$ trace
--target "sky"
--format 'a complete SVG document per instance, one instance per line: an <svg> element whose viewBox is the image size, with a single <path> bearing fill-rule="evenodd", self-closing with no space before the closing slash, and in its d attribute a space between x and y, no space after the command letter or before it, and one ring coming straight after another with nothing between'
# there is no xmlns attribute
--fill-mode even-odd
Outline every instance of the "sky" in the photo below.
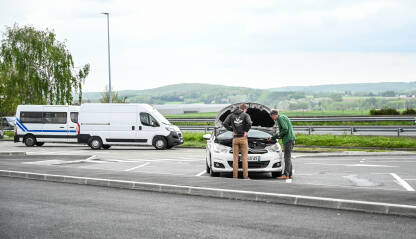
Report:
<svg viewBox="0 0 416 239"><path fill-rule="evenodd" d="M278 87L344 83L416 81L416 1L412 0L282 0L278 1L260 0L154 0L150 1L132 0L73 0L69 1L49 0L0 0L0 32L4 33L7 26L20 25L30 25L39 30L52 29L56 34L58 40L65 41L77 68L89 62L91 71L85 82L84 91L103 91L108 81L107 26L106 16L100 12L110 12L111 79L114 90L140 90L181 83L204 83L265 89Z"/></svg>

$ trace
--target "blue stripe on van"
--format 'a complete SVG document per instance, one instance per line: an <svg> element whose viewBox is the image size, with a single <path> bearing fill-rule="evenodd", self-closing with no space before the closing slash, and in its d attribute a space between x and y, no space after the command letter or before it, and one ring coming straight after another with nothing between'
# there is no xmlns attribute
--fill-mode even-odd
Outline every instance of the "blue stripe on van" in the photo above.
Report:
<svg viewBox="0 0 416 239"><path fill-rule="evenodd" d="M16 120L16 124L24 133L26 131Z"/></svg>
<svg viewBox="0 0 416 239"><path fill-rule="evenodd" d="M27 127L22 123L20 121L17 117L16 119L16 123L19 127L20 128L25 132L25 131L32 132L48 132L71 133L75 133L78 131L74 130L31 130L27 129Z"/></svg>
<svg viewBox="0 0 416 239"><path fill-rule="evenodd" d="M28 130L24 124L16 117L16 123L17 121L20 125L21 123L21 125L24 129L24 131L28 131Z"/></svg>

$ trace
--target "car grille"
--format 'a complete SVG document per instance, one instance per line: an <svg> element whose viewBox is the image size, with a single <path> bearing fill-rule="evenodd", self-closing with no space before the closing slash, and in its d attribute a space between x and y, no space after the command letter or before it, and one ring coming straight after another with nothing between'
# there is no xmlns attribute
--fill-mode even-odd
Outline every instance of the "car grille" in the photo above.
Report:
<svg viewBox="0 0 416 239"><path fill-rule="evenodd" d="M248 163L248 168L265 168L269 165L270 161L266 161L256 162L258 161L254 162L250 161ZM233 167L233 161L228 161L229 166L232 167ZM238 165L239 168L242 168L242 162L239 162Z"/></svg>
<svg viewBox="0 0 416 239"><path fill-rule="evenodd" d="M249 149L248 152L248 154L264 154L269 152L265 149ZM232 148L229 152L232 154L233 152Z"/></svg>

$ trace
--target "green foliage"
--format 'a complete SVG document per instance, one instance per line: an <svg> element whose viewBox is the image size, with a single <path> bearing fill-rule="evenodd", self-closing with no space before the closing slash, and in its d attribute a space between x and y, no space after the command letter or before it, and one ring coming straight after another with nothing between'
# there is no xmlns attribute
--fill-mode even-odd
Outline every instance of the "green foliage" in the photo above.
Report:
<svg viewBox="0 0 416 239"><path fill-rule="evenodd" d="M400 115L400 111L399 113L396 109L388 108L384 108L382 109L371 109L370 111L370 115Z"/></svg>
<svg viewBox="0 0 416 239"><path fill-rule="evenodd" d="M403 115L416 115L416 110L414 109L407 109L403 111L402 114Z"/></svg>
<svg viewBox="0 0 416 239"><path fill-rule="evenodd" d="M113 90L113 87L112 89L112 103L127 103L127 97L120 97L118 92ZM104 91L101 95L102 95L100 99L100 103L109 103L109 90L107 84Z"/></svg>
<svg viewBox="0 0 416 239"><path fill-rule="evenodd" d="M54 32L47 29L46 31L39 31L29 26L20 27L16 24L12 27L7 27L1 42L0 55L0 115L12 115L18 104L71 104L73 100L72 92L81 92L81 86L89 72L89 65L85 65L77 74L74 70L74 63L71 55L67 49L65 43L57 40Z"/></svg>

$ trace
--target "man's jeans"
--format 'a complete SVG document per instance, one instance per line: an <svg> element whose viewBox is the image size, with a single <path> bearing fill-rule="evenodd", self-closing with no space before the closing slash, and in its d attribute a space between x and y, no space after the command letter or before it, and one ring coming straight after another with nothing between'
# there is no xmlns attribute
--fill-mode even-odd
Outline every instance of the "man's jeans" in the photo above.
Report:
<svg viewBox="0 0 416 239"><path fill-rule="evenodd" d="M233 176L234 178L238 178L238 164L239 152L241 151L242 158L243 176L246 180L248 177L248 139L245 137L240 137L236 138L233 138Z"/></svg>
<svg viewBox="0 0 416 239"><path fill-rule="evenodd" d="M284 172L283 174L287 176L292 176L292 168L293 170L291 158L291 153L293 149L295 142L296 141L292 140L285 144L284 145L284 157L285 165Z"/></svg>

